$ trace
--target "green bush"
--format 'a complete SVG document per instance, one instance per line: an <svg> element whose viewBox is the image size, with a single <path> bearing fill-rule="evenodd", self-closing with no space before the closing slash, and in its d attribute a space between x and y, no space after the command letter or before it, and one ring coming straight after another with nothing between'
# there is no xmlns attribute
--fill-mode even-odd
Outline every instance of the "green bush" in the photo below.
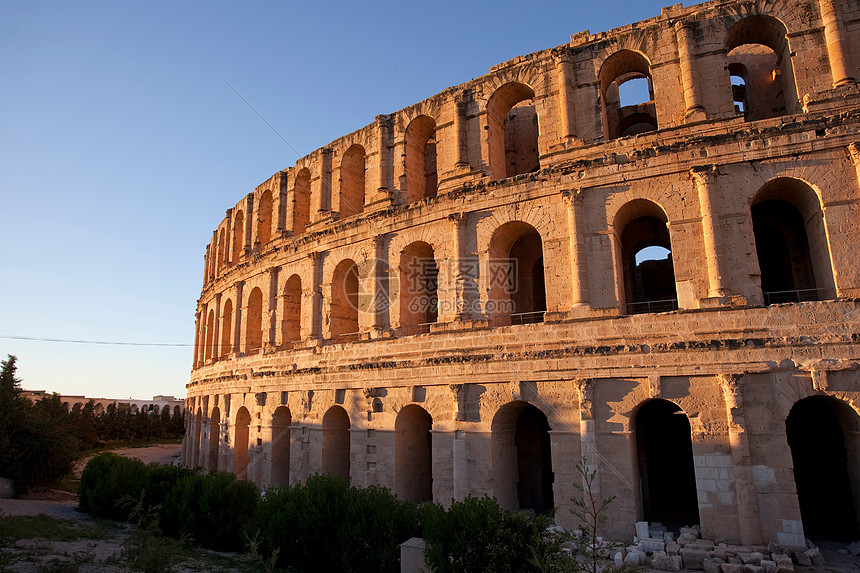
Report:
<svg viewBox="0 0 860 573"><path fill-rule="evenodd" d="M145 486L150 470L143 462L135 458L128 458L107 451L92 458L83 471L81 476L79 492L79 510L101 517L124 521L128 520L130 510L128 506L119 502L126 496L137 498Z"/></svg>
<svg viewBox="0 0 860 573"><path fill-rule="evenodd" d="M268 490L256 510L251 531L261 533L260 553L269 557L277 551L279 567L287 566L303 571L331 571L360 572L399 571L399 545L420 531L418 510L414 504L398 500L388 489L376 486L365 488L350 487L342 478L328 475L314 475L304 484Z"/></svg>
<svg viewBox="0 0 860 573"><path fill-rule="evenodd" d="M148 466L148 470L143 488L144 493L143 504L147 507L154 507L162 504L170 491L171 491L178 481L187 476L194 475L197 471L181 466L165 465L153 463Z"/></svg>
<svg viewBox="0 0 860 573"><path fill-rule="evenodd" d="M256 485L250 482L237 480L232 473L218 472L209 475L191 474L179 479L165 497L161 509L161 527L166 534L176 538L188 535L197 543L205 547L221 551L236 551L243 547L243 525L249 522L259 500L259 493Z"/></svg>
<svg viewBox="0 0 860 573"><path fill-rule="evenodd" d="M447 512L438 505L428 505L422 508L423 536L427 545L425 556L432 569L440 573L447 572L479 571L486 572L524 572L541 570L533 562L535 554L543 554L541 545L546 543L544 533L551 522L549 516L501 509L495 499L486 496L481 498L467 498L461 502L454 502Z"/></svg>

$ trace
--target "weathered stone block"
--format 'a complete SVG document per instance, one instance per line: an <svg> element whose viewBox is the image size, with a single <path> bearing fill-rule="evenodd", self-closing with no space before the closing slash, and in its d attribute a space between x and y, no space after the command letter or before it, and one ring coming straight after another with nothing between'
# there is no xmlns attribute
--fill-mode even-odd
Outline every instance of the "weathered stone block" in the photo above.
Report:
<svg viewBox="0 0 860 573"><path fill-rule="evenodd" d="M679 553L683 560L684 568L687 569L703 569L703 562L705 558L709 557L708 551L693 550L682 548Z"/></svg>
<svg viewBox="0 0 860 573"><path fill-rule="evenodd" d="M720 568L724 561L720 559L714 558L707 558L703 560L703 568L705 573L720 573Z"/></svg>
<svg viewBox="0 0 860 573"><path fill-rule="evenodd" d="M721 573L744 573L744 565L737 563L725 563L720 566Z"/></svg>
<svg viewBox="0 0 860 573"><path fill-rule="evenodd" d="M778 573L778 568L776 562L772 560L766 559L761 561L761 566L763 570L763 573Z"/></svg>

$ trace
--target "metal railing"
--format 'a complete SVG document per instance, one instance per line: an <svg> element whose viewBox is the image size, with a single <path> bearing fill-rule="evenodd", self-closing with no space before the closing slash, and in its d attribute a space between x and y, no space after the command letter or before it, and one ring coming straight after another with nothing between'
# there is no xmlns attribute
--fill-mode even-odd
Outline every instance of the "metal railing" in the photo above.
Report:
<svg viewBox="0 0 860 573"><path fill-rule="evenodd" d="M637 314L662 313L678 310L678 306L677 299L665 299L663 300L644 301L638 302L626 303L626 310L628 315Z"/></svg>
<svg viewBox="0 0 860 573"><path fill-rule="evenodd" d="M426 323L423 323L411 325L401 326L401 336L408 336L429 333L433 324L436 324L436 322L430 322Z"/></svg>
<svg viewBox="0 0 860 573"><path fill-rule="evenodd" d="M813 301L819 301L828 298L829 289L825 288L814 288L812 289L805 289L763 292L764 301L765 305L779 304L784 303L793 303Z"/></svg>
<svg viewBox="0 0 860 573"><path fill-rule="evenodd" d="M535 312L519 313L510 314L510 325L518 325L542 323L544 322L545 311L533 311Z"/></svg>

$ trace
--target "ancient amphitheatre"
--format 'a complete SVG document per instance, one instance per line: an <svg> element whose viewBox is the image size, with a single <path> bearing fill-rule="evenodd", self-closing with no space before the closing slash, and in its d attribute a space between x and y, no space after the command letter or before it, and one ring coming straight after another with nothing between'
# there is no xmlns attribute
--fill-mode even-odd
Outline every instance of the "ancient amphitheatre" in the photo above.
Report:
<svg viewBox="0 0 860 573"><path fill-rule="evenodd" d="M598 472L600 494L617 496L606 534L630 538L637 520L660 521L672 527L700 522L703 537L803 547L804 536L857 538L860 503L860 266L856 252L860 215L860 3L855 0L713 1L691 7L669 6L654 18L602 33L578 32L566 44L501 63L480 77L388 115L309 154L265 181L227 210L206 250L203 289L197 305L196 347L186 406L191 415L182 454L185 464L227 470L263 486L300 482L317 471L344 475L354 485L382 484L404 499L441 502L489 494L507 508L559 509L556 521L567 526L579 461ZM625 102L628 86L648 85L641 101Z"/></svg>

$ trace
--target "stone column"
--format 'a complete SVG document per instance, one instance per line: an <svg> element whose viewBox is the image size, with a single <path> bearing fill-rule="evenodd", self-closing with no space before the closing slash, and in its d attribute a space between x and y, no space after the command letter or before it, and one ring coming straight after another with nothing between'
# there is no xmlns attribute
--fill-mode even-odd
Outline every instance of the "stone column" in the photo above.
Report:
<svg viewBox="0 0 860 573"><path fill-rule="evenodd" d="M587 258L583 250L583 216L582 212L583 190L562 191L567 209L567 215L569 234L569 246L571 277L571 306L576 307L587 305L589 301L587 270Z"/></svg>
<svg viewBox="0 0 860 573"><path fill-rule="evenodd" d="M860 186L860 141L854 142L848 145L848 150L854 166L856 175L856 178L858 182L858 186Z"/></svg>
<svg viewBox="0 0 860 573"><path fill-rule="evenodd" d="M746 545L761 544L763 540L760 520L757 491L755 487L749 442L746 432L747 425L743 411L742 388L741 382L743 377L741 374L718 375L725 402L728 421L728 431L735 477L735 487L741 543Z"/></svg>
<svg viewBox="0 0 860 573"><path fill-rule="evenodd" d="M600 457L597 450L593 402L595 381L591 379L574 379L574 383L579 395L579 405L580 419L579 432L581 441L582 465L585 472L599 471L599 461ZM600 480L595 480L592 486L592 490L596 498L600 499Z"/></svg>
<svg viewBox="0 0 860 573"><path fill-rule="evenodd" d="M234 314L235 318L234 323L233 346L232 351L238 355L241 351L241 334L242 330L241 326L242 318L242 294L244 283L244 281L237 281L235 285L237 294Z"/></svg>
<svg viewBox="0 0 860 573"><path fill-rule="evenodd" d="M201 327L201 313L199 310L196 314L195 333L195 341L193 363L193 368L197 369L200 365L201 341L202 340Z"/></svg>
<svg viewBox="0 0 860 573"><path fill-rule="evenodd" d="M308 255L312 262L312 284L309 286L312 292L311 307L311 321L309 338L315 340L321 339L321 319L322 303L323 299L322 292L322 263L324 259L322 252L313 252Z"/></svg>
<svg viewBox="0 0 860 573"><path fill-rule="evenodd" d="M685 112L685 120L689 122L705 120L706 116L693 66L693 60L694 42L692 34L692 23L688 20L679 20L674 24L678 49L684 99L686 107Z"/></svg>
<svg viewBox="0 0 860 573"><path fill-rule="evenodd" d="M332 148L324 148L320 150L320 186L317 209L318 212L316 220L322 219L325 212L330 211L332 202L332 183L331 183L333 152Z"/></svg>
<svg viewBox="0 0 860 573"><path fill-rule="evenodd" d="M226 210L225 218L227 222L225 226L225 250L224 254L225 268L233 264L232 255L232 244L233 222L233 209L231 208Z"/></svg>
<svg viewBox="0 0 860 573"><path fill-rule="evenodd" d="M453 462L453 481L452 496L455 501L462 501L468 496L469 492L468 464L469 450L464 430L454 430L452 450Z"/></svg>
<svg viewBox="0 0 860 573"><path fill-rule="evenodd" d="M454 106L453 127L456 139L455 150L455 167L468 168L467 137L466 121L464 120L465 108L464 95L454 98Z"/></svg>
<svg viewBox="0 0 860 573"><path fill-rule="evenodd" d="M212 344L213 345L212 354L213 359L217 361L220 357L220 347L219 343L220 323L221 319L220 314L220 305L222 294L218 292L215 296L215 305L214 328Z"/></svg>
<svg viewBox="0 0 860 573"><path fill-rule="evenodd" d="M254 200L253 193L249 193L246 198L245 227L245 240L244 251L245 257L249 256L253 251L253 239L252 235L254 228L253 222L254 216Z"/></svg>
<svg viewBox="0 0 860 573"><path fill-rule="evenodd" d="M846 68L846 59L844 39L844 25L838 15L834 0L819 0L819 7L824 27L824 32L828 58L830 64L833 87L838 87L855 82L854 78L850 76Z"/></svg>
<svg viewBox="0 0 860 573"><path fill-rule="evenodd" d="M369 270L369 275L371 299L369 311L372 315L371 326L374 331L380 332L386 329L387 323L386 319L388 308L390 303L386 287L387 275L386 271L388 267L385 249L385 235L377 235L372 238L373 252L374 259Z"/></svg>
<svg viewBox="0 0 860 573"><path fill-rule="evenodd" d="M380 200L388 195L390 174L388 156L389 158L389 139L390 121L389 116L385 115L376 116L379 140L379 183L377 191L378 196L376 200Z"/></svg>
<svg viewBox="0 0 860 573"><path fill-rule="evenodd" d="M557 75L556 73L558 88L557 94L559 108L560 126L560 139L563 141L576 136L575 115L570 105L568 88L571 83L572 72L571 69L571 56L566 50L557 56Z"/></svg>
<svg viewBox="0 0 860 573"><path fill-rule="evenodd" d="M715 218L713 197L716 192L714 182L717 172L715 166L709 166L704 168L694 168L690 170L691 175L695 182L698 193L704 243L705 258L707 267L709 288L708 294L709 298L721 298L726 296L723 280L723 266L720 252L722 248L721 234L718 224L718 216Z"/></svg>
<svg viewBox="0 0 860 573"><path fill-rule="evenodd" d="M449 299L448 304L454 303L446 320L457 321L468 320L471 316L466 298L466 276L464 272L464 264L467 258L464 251L465 235L465 229L468 217L466 213L455 213L449 215L452 244L451 251L452 255L448 261L449 296L453 296L453 300Z"/></svg>
<svg viewBox="0 0 860 573"><path fill-rule="evenodd" d="M280 270L280 266L269 268L270 279L269 283L268 306L268 326L269 334L267 342L270 348L279 348L278 336L281 330L277 326L278 277Z"/></svg>

